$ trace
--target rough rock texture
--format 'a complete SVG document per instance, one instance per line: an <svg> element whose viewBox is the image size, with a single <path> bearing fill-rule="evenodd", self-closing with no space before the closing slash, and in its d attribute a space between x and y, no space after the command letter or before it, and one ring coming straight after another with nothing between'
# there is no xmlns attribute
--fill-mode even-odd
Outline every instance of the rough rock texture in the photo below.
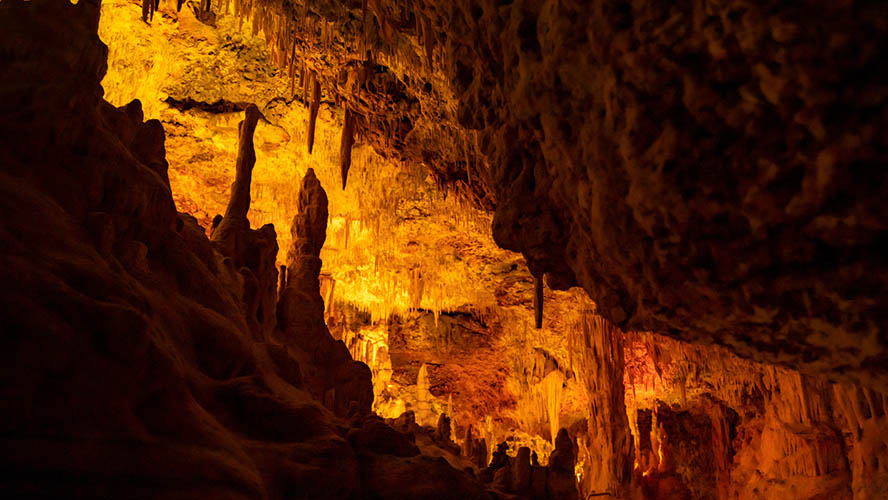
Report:
<svg viewBox="0 0 888 500"><path fill-rule="evenodd" d="M210 238L218 252L228 258L224 263L238 270L243 280L243 301L247 307L247 321L258 340L266 339L276 324L274 312L276 302L277 276L275 261L278 249L274 227L268 223L258 230L252 230L247 216L250 206L250 192L252 173L256 160L253 144L253 134L260 116L258 108L251 104L246 108L244 120L239 123L238 155L236 161L236 176L231 188L231 195L223 218L214 222Z"/></svg>
<svg viewBox="0 0 888 500"><path fill-rule="evenodd" d="M637 445L636 472L645 474L640 484L651 498L707 498L730 499L827 498L878 499L888 494L888 474L883 457L888 447L884 393L845 384L831 384L822 377L810 377L799 372L744 360L720 348L687 345L662 336L629 334L625 353L627 407L635 422L630 422Z"/></svg>
<svg viewBox="0 0 888 500"><path fill-rule="evenodd" d="M602 317L591 315L583 320L583 329L572 342L576 351L575 360L589 398L589 409L587 425L581 440L581 449L585 451L586 459L584 464L580 489L584 497L592 494L606 498L624 498L631 492L633 444L624 404L623 372L624 364L622 333Z"/></svg>
<svg viewBox="0 0 888 500"><path fill-rule="evenodd" d="M0 310L3 320L0 397L6 406L0 421L4 494L9 497L154 498L356 498L368 493L375 498L418 498L412 491L446 491L455 498L487 498L482 487L467 474L422 455L405 459L354 445L347 439L350 429L368 430L361 420L372 396L367 368L356 369L344 346L324 331L309 331L312 323L285 322L265 340L250 332L250 285L230 257L216 250L192 217L176 213L165 172L164 135L156 122L142 122L138 102L118 110L101 99L107 49L96 36L100 8L96 0L0 2L0 203L4 215L0 220ZM344 405L352 409L353 420L339 419L312 394L337 392L329 407L338 413ZM286 291L316 290L317 275L297 274L307 279L302 285L289 278ZM246 247L244 252L268 253L273 266L274 246ZM306 314L317 312L317 301L307 299ZM340 364L325 354L343 352Z"/></svg>
<svg viewBox="0 0 888 500"><path fill-rule="evenodd" d="M885 388L888 384L886 337L885 201L886 121L885 47L888 14L882 1L862 0L835 3L819 0L777 5L686 0L666 4L652 1L460 1L368 2L318 3L295 0L281 4L261 1L239 11L251 16L284 66L290 50L324 81L324 91L360 116L361 142L405 161L426 163L438 181L456 188L487 209L495 206L494 236L502 246L523 252L535 276L544 272L551 287L583 286L599 306L600 313L622 329L659 331L683 340L723 344L743 356Z"/></svg>
<svg viewBox="0 0 888 500"><path fill-rule="evenodd" d="M507 10L483 3L464 33L473 43L453 48L455 64L472 62L475 76L462 82L453 74L461 102L493 117L462 124L481 128L497 200L494 236L505 247L520 251L557 286L580 283L599 306L599 313L626 330L653 330L691 341L713 340L745 356L887 388L888 353L885 332L888 276L884 256L888 225L885 199L888 140L884 133L888 89L884 64L888 13L881 2L809 2L768 6L737 2L606 2L514 2ZM494 33L505 33L492 43L477 43Z"/></svg>

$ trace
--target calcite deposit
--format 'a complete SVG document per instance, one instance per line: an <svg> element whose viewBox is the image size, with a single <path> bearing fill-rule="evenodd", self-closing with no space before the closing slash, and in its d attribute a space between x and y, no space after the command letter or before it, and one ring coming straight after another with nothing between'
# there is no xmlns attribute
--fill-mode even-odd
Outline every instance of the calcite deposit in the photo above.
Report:
<svg viewBox="0 0 888 500"><path fill-rule="evenodd" d="M880 58L886 37L884 6L864 1L840 5L818 1L769 8L745 3L513 2L295 2L232 2L234 13L251 21L253 34L264 33L274 60L285 68L301 63L312 91L302 94L315 124L317 88L360 118L362 142L403 161L423 163L440 183L456 188L484 208L495 208L494 235L499 245L522 252L535 276L544 274L555 289L580 284L599 306L601 314L623 329L658 331L683 340L715 342L743 355L859 383L861 376L885 389L886 378L871 373L886 365L880 312L885 304L883 188L886 147L880 128L886 97Z"/></svg>
<svg viewBox="0 0 888 500"><path fill-rule="evenodd" d="M276 285L274 229L251 230L246 222L243 194L248 191L250 162L239 163L239 173L229 208L211 244L193 217L176 212L164 171L164 135L156 122L143 122L138 101L118 110L101 99L106 49L97 36L99 2L62 3L39 0L0 4L0 42L4 49L2 99L19 105L2 109L3 201L2 306L6 344L2 364L6 406L2 419L4 487L10 497L76 496L87 497L342 498L382 491L390 498L426 498L427 491L454 498L487 498L483 487L449 464L422 458L406 460L386 449L366 448L348 437L353 429L366 429L372 395L369 369L351 359L345 346L327 334L317 283L318 257L326 223L318 220L320 186L308 176L301 198L307 200L296 220L297 243L280 309L299 312L299 317L257 313L257 292ZM240 142L245 159L251 156L250 134L257 117L255 108L248 108ZM270 316L272 333L268 338L256 334L265 327ZM306 295L293 308L290 291ZM47 60L35 65L29 55L42 53Z"/></svg>
<svg viewBox="0 0 888 500"><path fill-rule="evenodd" d="M0 14L0 297L4 495L15 498L450 498L686 500L882 499L888 497L886 189L887 9L873 0L779 2L607 0L202 0L2 0Z"/></svg>

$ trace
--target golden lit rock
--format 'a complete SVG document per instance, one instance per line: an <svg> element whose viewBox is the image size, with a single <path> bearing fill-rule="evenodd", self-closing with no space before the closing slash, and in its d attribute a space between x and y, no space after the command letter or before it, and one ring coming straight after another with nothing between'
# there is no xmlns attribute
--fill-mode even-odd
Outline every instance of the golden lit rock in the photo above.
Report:
<svg viewBox="0 0 888 500"><path fill-rule="evenodd" d="M0 242L0 310L4 311L4 416L0 425L11 497L486 498L557 499L882 499L888 489L886 383L885 162L885 11L873 2L787 4L511 1L97 0L0 1Z"/></svg>

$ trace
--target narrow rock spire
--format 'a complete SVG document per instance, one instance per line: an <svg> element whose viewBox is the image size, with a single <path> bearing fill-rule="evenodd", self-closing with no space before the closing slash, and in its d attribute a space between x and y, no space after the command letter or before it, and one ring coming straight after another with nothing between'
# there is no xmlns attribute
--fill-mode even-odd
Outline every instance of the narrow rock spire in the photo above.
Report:
<svg viewBox="0 0 888 500"><path fill-rule="evenodd" d="M310 331L313 326L324 325L324 306L320 292L319 275L322 263L319 257L326 238L328 203L326 192L310 167L302 181L297 204L297 211L291 226L292 244L287 253L286 277L279 295L278 312L278 323L281 330Z"/></svg>
<svg viewBox="0 0 888 500"><path fill-rule="evenodd" d="M253 142L253 137L260 114L259 110L254 104L250 104L245 111L245 119L239 123L239 142L236 163L236 177L231 189L230 199L224 216L222 220L213 232L211 237L213 241L222 241L228 239L231 234L240 229L249 228L247 217L250 205L250 189L252 174L256 159Z"/></svg>
<svg viewBox="0 0 888 500"><path fill-rule="evenodd" d="M282 295L287 283L287 265L280 265L279 278L278 296Z"/></svg>
<svg viewBox="0 0 888 500"><path fill-rule="evenodd" d="M316 74L313 71L311 75L312 89L312 93L311 102L309 110L309 123L307 137L308 154L312 153L315 135L316 122L319 109L321 93L320 83Z"/></svg>
<svg viewBox="0 0 888 500"><path fill-rule="evenodd" d="M340 165L342 185L343 191L346 188L348 172L351 165L351 154L354 143L355 116L346 106L344 122L342 133L340 151Z"/></svg>

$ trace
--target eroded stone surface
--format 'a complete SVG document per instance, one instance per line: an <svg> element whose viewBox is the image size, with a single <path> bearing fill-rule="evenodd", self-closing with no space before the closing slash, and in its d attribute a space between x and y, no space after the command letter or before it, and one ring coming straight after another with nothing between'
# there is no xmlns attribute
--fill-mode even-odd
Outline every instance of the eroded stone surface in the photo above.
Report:
<svg viewBox="0 0 888 500"><path fill-rule="evenodd" d="M882 132L886 96L883 60L886 14L879 2L857 1L839 5L818 1L769 7L737 2L682 2L666 5L649 2L424 1L374 4L362 14L357 3L316 6L293 1L296 51L325 81L325 91L360 115L360 139L386 153L427 164L437 179L472 196L480 206L495 207L494 235L502 246L523 252L534 274L545 272L553 288L582 285L599 306L600 313L623 329L658 331L688 341L716 342L743 356L886 388L888 382L885 342L885 183L886 139ZM274 53L285 47L263 21L273 4L255 6Z"/></svg>
<svg viewBox="0 0 888 500"><path fill-rule="evenodd" d="M252 273L249 256L241 268L232 261L258 251L271 259L270 287L275 290L274 246L244 241L230 256L212 245L193 217L176 212L164 168L164 135L155 122L143 122L138 102L119 110L100 99L107 50L96 34L99 16L98 1L84 0L76 3L35 0L0 3L0 103L0 125L0 203L3 207L0 229L4 244L0 257L0 310L4 319L0 390L6 407L0 420L4 493L14 497L79 497L348 498L373 490L390 497L410 498L414 491L443 491L446 484L457 498L488 498L482 486L465 473L423 455L397 461L376 450L356 450L346 438L367 411L372 397L369 369L349 358L347 350L326 332L290 323L262 339L251 332L252 298L261 275L251 283L243 269ZM317 290L317 271L304 286L289 278L288 289ZM316 396L321 384L335 395L327 409ZM352 421L338 418L343 406L351 410ZM342 356L325 356L338 348ZM371 485L365 473L374 470Z"/></svg>

